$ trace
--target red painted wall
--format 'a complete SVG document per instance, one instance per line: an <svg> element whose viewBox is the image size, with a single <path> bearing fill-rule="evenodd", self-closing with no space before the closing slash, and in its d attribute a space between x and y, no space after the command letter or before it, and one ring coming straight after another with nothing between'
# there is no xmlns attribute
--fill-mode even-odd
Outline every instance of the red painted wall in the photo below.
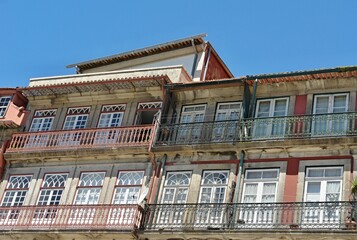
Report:
<svg viewBox="0 0 357 240"><path fill-rule="evenodd" d="M307 95L297 95L296 97L294 113L295 117L297 115L302 115L306 114L306 107L307 99Z"/></svg>
<svg viewBox="0 0 357 240"><path fill-rule="evenodd" d="M213 54L213 50L210 55L209 60L207 67L206 76L204 80L210 80L221 79L230 78L230 76L218 60L214 53Z"/></svg>

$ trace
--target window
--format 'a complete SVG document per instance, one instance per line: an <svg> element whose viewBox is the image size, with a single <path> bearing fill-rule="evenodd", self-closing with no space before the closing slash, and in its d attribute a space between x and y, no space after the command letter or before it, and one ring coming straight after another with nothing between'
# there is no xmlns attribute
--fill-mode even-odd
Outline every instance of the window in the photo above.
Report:
<svg viewBox="0 0 357 240"><path fill-rule="evenodd" d="M237 127L237 120L239 120L240 116L241 107L241 103L237 102L233 102L229 103L218 103L217 107L213 132L213 137L212 135L213 140L220 141L229 140L233 140L236 135Z"/></svg>
<svg viewBox="0 0 357 240"><path fill-rule="evenodd" d="M68 175L67 173L62 173L60 174L46 174L44 178L39 197L37 203L37 205L58 205L60 202L64 189Z"/></svg>
<svg viewBox="0 0 357 240"><path fill-rule="evenodd" d="M307 171L305 181L305 202L332 201L338 201L341 199L342 177L343 171L342 167L327 167L323 168L307 168Z"/></svg>
<svg viewBox="0 0 357 240"><path fill-rule="evenodd" d="M331 94L327 95L316 95L314 99L314 103L313 114L317 115L313 117L313 126L312 131L315 136L318 135L345 134L347 129L348 117L346 113L348 109L348 94Z"/></svg>
<svg viewBox="0 0 357 240"><path fill-rule="evenodd" d="M245 176L244 182L242 202L245 203L250 203L253 205L246 205L242 210L241 208L240 218L244 220L247 224L252 223L273 223L274 217L274 210L269 205L265 205L257 204L255 203L272 203L276 201L276 197L279 174L279 169L260 169L258 170L247 170Z"/></svg>
<svg viewBox="0 0 357 240"><path fill-rule="evenodd" d="M121 125L125 109L126 104L120 104L118 105L106 105L102 107L101 113L98 125L99 128L112 127L117 127Z"/></svg>
<svg viewBox="0 0 357 240"><path fill-rule="evenodd" d="M2 201L1 206L6 207L11 207L22 206L24 202L27 192L28 192L30 183L32 179L32 175L20 175L16 176L11 176L8 181ZM17 219L20 212L19 210L13 210L9 211L5 210L0 211L0 223L5 221L7 222L12 220Z"/></svg>
<svg viewBox="0 0 357 240"><path fill-rule="evenodd" d="M68 109L66 118L64 123L63 130L65 130L80 129L85 128L88 117L90 111L90 107L83 107L79 108L70 108Z"/></svg>
<svg viewBox="0 0 357 240"><path fill-rule="evenodd" d="M105 172L85 172L81 174L80 179L77 187L76 196L74 203L74 205L81 205L79 206L73 207L69 221L69 223L74 224L88 224L92 222L94 218L96 210L96 207L91 206L98 204L99 198L103 184L105 175ZM88 204L89 206L83 206Z"/></svg>
<svg viewBox="0 0 357 240"><path fill-rule="evenodd" d="M4 97L0 97L0 118L3 118L4 117L9 104L11 100L11 96L2 96Z"/></svg>
<svg viewBox="0 0 357 240"><path fill-rule="evenodd" d="M113 199L113 204L137 204L137 202L140 192L142 185L144 173L143 171L123 171L119 172Z"/></svg>
<svg viewBox="0 0 357 240"><path fill-rule="evenodd" d="M226 192L228 183L228 179L229 171L204 171L200 189L199 202L204 204L200 205L196 219L197 224L206 224L210 226L214 226L221 223L224 216L222 215L225 213L223 204L225 201Z"/></svg>
<svg viewBox="0 0 357 240"><path fill-rule="evenodd" d="M63 130L70 130L81 129L85 128L90 110L90 107L82 107L80 108L70 108L68 109L66 118L63 126ZM60 135L60 139L57 144L61 146L67 146L80 145L80 144L82 137L82 133L73 131L71 132L64 133Z"/></svg>
<svg viewBox="0 0 357 240"><path fill-rule="evenodd" d="M112 129L114 127L118 127L121 125L124 112L125 108L125 104L120 104L118 105L106 105L102 107L102 111L98 124L98 128L105 128L100 130L99 129L96 133L95 138L95 144L112 144L117 142L119 135L120 137L121 130L119 129Z"/></svg>
<svg viewBox="0 0 357 240"><path fill-rule="evenodd" d="M203 123L206 107L206 105L193 105L189 106L183 106L180 122L181 123L178 132L177 140L181 142L187 142L196 141L200 139L201 134L203 126L202 121Z"/></svg>
<svg viewBox="0 0 357 240"><path fill-rule="evenodd" d="M155 120L159 120L161 116L162 102L147 102L143 103L139 103L137 109L135 124L138 125L154 124Z"/></svg>
<svg viewBox="0 0 357 240"><path fill-rule="evenodd" d="M57 109L51 109L47 110L39 110L35 111L33 118L32 123L29 130L31 132L38 132L51 130L53 121L56 114ZM49 140L50 136L46 134L35 134L37 135L33 135L29 136L24 147L28 148L37 147L45 147L49 145Z"/></svg>
<svg viewBox="0 0 357 240"><path fill-rule="evenodd" d="M165 181L165 185L164 187L162 203L164 204L179 203L177 204L186 203L187 198L188 194L188 188L190 183L191 177L191 172L168 172Z"/></svg>
<svg viewBox="0 0 357 240"><path fill-rule="evenodd" d="M29 131L31 132L46 131L51 130L53 121L56 114L57 109L50 109L48 110L39 110L35 111L30 129Z"/></svg>
<svg viewBox="0 0 357 240"><path fill-rule="evenodd" d="M105 173L103 172L93 172L89 173L83 173L81 174L79 183L77 189L76 198L74 204L79 205L97 204L99 200L99 198L105 175Z"/></svg>
<svg viewBox="0 0 357 240"><path fill-rule="evenodd" d="M170 204L169 208L171 209L167 211L159 209L159 214L157 220L157 224L163 224L167 223L176 224L180 224L183 219L183 214L186 209L184 205L171 205L172 204L182 204L186 203L187 199L189 186L191 178L191 172L168 172L166 176L164 186L162 200L162 204ZM163 205L163 208L166 208L166 205Z"/></svg>
<svg viewBox="0 0 357 240"><path fill-rule="evenodd" d="M109 222L112 224L125 224L129 225L134 224L134 220L137 208L134 204L138 204L138 200L143 181L144 171L121 171L118 173L118 177L114 193L113 200L114 205L120 204L122 205L126 205L130 204L132 206L128 206L123 208L118 207L112 211L111 210Z"/></svg>
<svg viewBox="0 0 357 240"><path fill-rule="evenodd" d="M333 224L339 223L340 214L341 210L338 203L341 199L342 187L343 167L311 167L306 169L305 184L305 188L304 201L307 202L305 209L303 213L304 215L303 219L305 224L311 222L318 223L322 223L327 224L326 227L328 227L328 223ZM325 202L321 204L315 202ZM313 202L310 205L309 202Z"/></svg>
<svg viewBox="0 0 357 240"><path fill-rule="evenodd" d="M57 205L59 205L64 189L67 180L68 174L66 173L56 173L52 174L45 174L44 178L38 199L37 203L38 207L36 209L32 223L35 224L50 224L56 216L58 212Z"/></svg>
<svg viewBox="0 0 357 240"><path fill-rule="evenodd" d="M288 106L288 98L273 98L275 99L259 100L258 99L257 104L254 125L253 135L255 139L263 138L277 138L284 137L285 132L286 120L283 116L287 116Z"/></svg>

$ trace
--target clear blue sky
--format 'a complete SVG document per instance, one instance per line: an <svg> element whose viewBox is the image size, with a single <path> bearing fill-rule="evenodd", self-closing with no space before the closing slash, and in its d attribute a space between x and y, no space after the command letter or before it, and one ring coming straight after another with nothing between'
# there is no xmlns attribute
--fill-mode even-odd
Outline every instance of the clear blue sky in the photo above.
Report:
<svg viewBox="0 0 357 240"><path fill-rule="evenodd" d="M70 0L53 1L43 0L0 0L0 87L26 86L30 78L69 74L73 74L75 69L65 69L66 65L161 43L201 33L208 33L206 40L210 41L235 76L333 67L351 65L357 65L357 0L263 0L201 1L183 0L177 1L161 0L124 1L114 0L110 1Z"/></svg>

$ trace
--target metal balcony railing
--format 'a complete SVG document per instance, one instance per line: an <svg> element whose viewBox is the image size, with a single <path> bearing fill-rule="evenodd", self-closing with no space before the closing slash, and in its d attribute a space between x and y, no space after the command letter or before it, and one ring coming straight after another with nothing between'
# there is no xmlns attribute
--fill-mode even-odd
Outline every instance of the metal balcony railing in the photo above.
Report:
<svg viewBox="0 0 357 240"><path fill-rule="evenodd" d="M357 202L306 202L304 203L254 203L250 204L246 203L238 204L167 204L149 205L146 211L143 226L144 230L174 230L179 231L210 230L220 230L229 229L233 230L250 229L280 229L305 230L310 229L319 230L317 229L326 230L326 229L341 230L345 229L350 230L355 229L355 224L351 226L352 221L351 218L356 217L357 207Z"/></svg>
<svg viewBox="0 0 357 240"><path fill-rule="evenodd" d="M136 205L83 205L79 206L73 205L59 205L55 206L27 206L5 207L0 207L0 231L5 230L74 230L78 229L87 230L104 230L113 229L121 231L126 230L131 231L138 227L140 223L142 215L142 209Z"/></svg>
<svg viewBox="0 0 357 240"><path fill-rule="evenodd" d="M357 113L351 113L324 114L314 115L292 116L264 118L246 119L231 121L201 122L197 123L167 124L162 124L159 129L156 138L155 145L175 145L212 143L229 142L240 142L247 141L268 140L296 139L345 136L357 136Z"/></svg>
<svg viewBox="0 0 357 240"><path fill-rule="evenodd" d="M138 146L149 146L153 140L154 128L153 124L148 126L140 126L122 127L110 128L88 129L67 130L59 131L30 132L24 133L16 133L12 135L12 138L7 152L24 152L54 150L81 148L123 147Z"/></svg>

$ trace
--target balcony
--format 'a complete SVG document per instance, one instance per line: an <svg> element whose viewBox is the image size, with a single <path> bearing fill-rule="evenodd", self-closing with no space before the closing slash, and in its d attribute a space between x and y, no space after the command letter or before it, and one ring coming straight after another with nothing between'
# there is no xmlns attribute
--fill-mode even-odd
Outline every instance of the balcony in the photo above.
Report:
<svg viewBox="0 0 357 240"><path fill-rule="evenodd" d="M28 114L28 112L26 112L24 107L21 107L17 106L12 102L10 102L7 108L4 112L4 116L0 116L0 127L9 128L16 128L23 125L25 121Z"/></svg>
<svg viewBox="0 0 357 240"><path fill-rule="evenodd" d="M11 153L22 152L35 152L42 151L59 150L95 148L105 148L138 147L142 146L149 147L153 139L154 127L153 125L143 125L141 126L121 127L111 128L89 129L82 129L63 131L53 131L37 132L17 133L12 135L12 138L7 152Z"/></svg>
<svg viewBox="0 0 357 240"><path fill-rule="evenodd" d="M355 230L356 226L350 218L356 218L357 208L357 202L306 202L304 203L261 203L221 204L167 204L149 205L144 220L144 230L163 231L187 231L228 230L325 230Z"/></svg>
<svg viewBox="0 0 357 240"><path fill-rule="evenodd" d="M170 124L161 125L157 137L156 145L176 145L199 144L211 143L240 142L266 140L300 139L311 138L319 138L349 136L357 136L357 113L351 113L324 114L314 115L293 116L279 117L247 119L233 121L202 122L198 123Z"/></svg>
<svg viewBox="0 0 357 240"><path fill-rule="evenodd" d="M85 205L79 206L71 205L58 205L56 206L28 206L6 207L0 207L0 231L27 230L104 230L131 231L137 228L141 220L141 211L137 205Z"/></svg>

